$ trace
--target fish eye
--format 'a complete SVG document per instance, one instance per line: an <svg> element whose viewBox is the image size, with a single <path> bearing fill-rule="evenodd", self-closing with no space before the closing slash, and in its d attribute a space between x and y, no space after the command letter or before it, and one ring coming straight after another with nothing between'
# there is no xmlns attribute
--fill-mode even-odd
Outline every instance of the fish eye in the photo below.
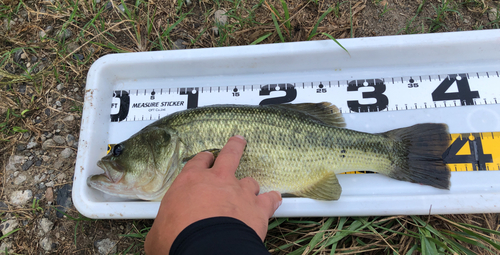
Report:
<svg viewBox="0 0 500 255"><path fill-rule="evenodd" d="M121 155L122 151L123 151L123 147L119 144L116 145L112 148L112 152L113 156L117 156Z"/></svg>

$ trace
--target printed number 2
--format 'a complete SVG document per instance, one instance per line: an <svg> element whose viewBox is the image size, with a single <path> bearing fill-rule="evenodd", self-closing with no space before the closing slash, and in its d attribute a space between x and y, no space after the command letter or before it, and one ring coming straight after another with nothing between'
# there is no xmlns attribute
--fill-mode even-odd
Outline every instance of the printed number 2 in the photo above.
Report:
<svg viewBox="0 0 500 255"><path fill-rule="evenodd" d="M366 104L362 105L359 101L355 100L356 101L348 101L347 103L350 110L356 112L368 112L381 111L387 108L388 100L387 96L383 94L386 90L386 86L381 79L371 79L366 81L368 86L374 87L374 91L368 92L363 92L362 95L363 98L374 98L378 101L372 104ZM361 86L363 88L365 80L355 80L348 83L347 91L358 91Z"/></svg>
<svg viewBox="0 0 500 255"><path fill-rule="evenodd" d="M296 99L297 95L297 91L293 84L271 84L262 87L259 93L260 96L268 96L274 91L283 91L285 92L285 96L265 99L260 102L259 105L281 104L290 102Z"/></svg>
<svg viewBox="0 0 500 255"><path fill-rule="evenodd" d="M473 105L474 103L473 98L480 98L478 91L471 91L467 78L466 74L461 74L457 75L451 75L441 82L441 83L432 93L433 101L460 100L461 105ZM455 81L457 85L458 92L446 92L451 86Z"/></svg>

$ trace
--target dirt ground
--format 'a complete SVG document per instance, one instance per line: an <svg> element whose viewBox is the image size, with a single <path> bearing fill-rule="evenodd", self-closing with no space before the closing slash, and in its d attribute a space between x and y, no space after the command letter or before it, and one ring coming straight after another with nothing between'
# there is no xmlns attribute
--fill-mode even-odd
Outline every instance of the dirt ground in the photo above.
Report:
<svg viewBox="0 0 500 255"><path fill-rule="evenodd" d="M496 10L500 7L500 1L488 1L458 0L445 2L434 0L297 1L287 1L290 25L286 25L286 12L280 1L223 1L193 0L184 2L163 0L151 1L125 1L125 11L121 2L95 1L74 2L67 0L24 1L4 0L0 6L2 21L0 32L1 71L0 76L0 158L1 179L0 204L2 223L0 227L2 234L0 253L7 251L12 254L142 254L142 242L153 220L91 220L80 215L71 203L71 186L77 152L86 76L89 67L98 58L110 53L199 48L241 45L247 45L265 37L260 43L275 43L307 40L318 21L317 33L327 33L338 39L343 38L476 30L481 29L499 29L500 17ZM498 215L489 215L477 224L494 229L498 224ZM279 18L282 36L276 31L272 17L274 11ZM225 21L215 18L216 10L224 10L229 18ZM310 39L315 40L329 39L326 35L319 34ZM459 216L470 220L477 216ZM320 20L325 11L329 14Z"/></svg>

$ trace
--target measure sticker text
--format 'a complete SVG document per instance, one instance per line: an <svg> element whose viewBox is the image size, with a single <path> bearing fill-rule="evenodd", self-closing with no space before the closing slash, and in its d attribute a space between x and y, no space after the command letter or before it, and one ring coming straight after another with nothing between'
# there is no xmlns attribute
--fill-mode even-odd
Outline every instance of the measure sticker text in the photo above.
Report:
<svg viewBox="0 0 500 255"><path fill-rule="evenodd" d="M154 102L138 103L134 103L132 104L132 108L147 108L158 107L177 106L182 106L184 105L184 101L168 101L164 102Z"/></svg>

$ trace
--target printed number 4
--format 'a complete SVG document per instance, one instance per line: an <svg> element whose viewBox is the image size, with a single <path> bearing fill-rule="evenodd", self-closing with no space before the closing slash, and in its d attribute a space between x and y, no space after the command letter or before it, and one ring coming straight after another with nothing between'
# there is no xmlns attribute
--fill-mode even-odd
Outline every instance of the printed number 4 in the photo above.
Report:
<svg viewBox="0 0 500 255"><path fill-rule="evenodd" d="M478 91L471 91L467 78L466 74L461 74L457 75L451 75L441 82L441 83L432 93L433 101L460 100L461 105L473 105L474 103L473 98L480 98ZM446 92L456 81L458 92Z"/></svg>

